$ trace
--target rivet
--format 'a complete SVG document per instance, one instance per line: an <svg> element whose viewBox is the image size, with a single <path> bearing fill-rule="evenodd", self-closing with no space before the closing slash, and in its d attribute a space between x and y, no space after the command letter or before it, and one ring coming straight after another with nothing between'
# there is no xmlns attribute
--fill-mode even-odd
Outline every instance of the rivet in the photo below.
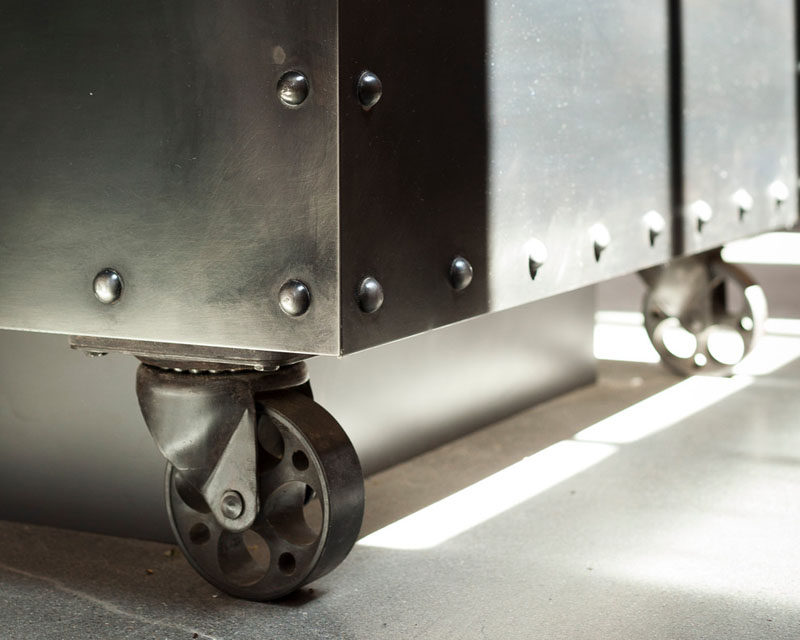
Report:
<svg viewBox="0 0 800 640"><path fill-rule="evenodd" d="M643 220L648 231L650 247L654 246L656 239L665 230L666 224L664 217L658 212L654 210L649 210L643 216Z"/></svg>
<svg viewBox="0 0 800 640"><path fill-rule="evenodd" d="M450 284L455 291L460 291L469 286L473 278L473 269L469 261L459 255L452 260L450 267L449 274Z"/></svg>
<svg viewBox="0 0 800 640"><path fill-rule="evenodd" d="M384 294L382 286L373 276L367 276L361 280L358 287L357 294L357 302L362 312L369 314L373 313L380 309L384 301Z"/></svg>
<svg viewBox="0 0 800 640"><path fill-rule="evenodd" d="M281 308L287 315L295 317L300 316L307 312L310 306L311 298L310 292L306 284L299 280L291 279L282 285L279 292L279 300Z"/></svg>
<svg viewBox="0 0 800 640"><path fill-rule="evenodd" d="M370 71L364 71L360 76L357 83L356 91L357 97L363 109L368 110L375 106L382 96L382 83L376 74Z"/></svg>
<svg viewBox="0 0 800 640"><path fill-rule="evenodd" d="M789 188L785 183L779 180L775 180L769 185L768 190L769 195L774 201L776 206L779 207L789 198Z"/></svg>
<svg viewBox="0 0 800 640"><path fill-rule="evenodd" d="M93 283L94 294L99 301L105 304L112 304L119 300L121 296L123 288L123 282L121 277L118 272L110 268L106 268L99 272L95 277Z"/></svg>
<svg viewBox="0 0 800 640"><path fill-rule="evenodd" d="M610 245L611 239L610 233L607 227L601 223L597 223L591 227L590 234L593 244L595 260L599 262L601 255L608 247Z"/></svg>
<svg viewBox="0 0 800 640"><path fill-rule="evenodd" d="M532 280L535 279L539 269L545 264L548 258L548 252L546 247L543 242L536 238L531 238L526 244L526 249L528 256L528 263L530 276Z"/></svg>
<svg viewBox="0 0 800 640"><path fill-rule="evenodd" d="M689 213L696 221L697 228L698 232L702 232L703 226L711 220L713 216L713 211L709 203L703 200L697 200L689 206Z"/></svg>
<svg viewBox="0 0 800 640"><path fill-rule="evenodd" d="M277 89L280 100L287 106L297 106L304 102L309 93L309 82L307 77L302 73L295 71L288 71L282 75L278 83Z"/></svg>
<svg viewBox="0 0 800 640"><path fill-rule="evenodd" d="M732 200L738 209L740 220L743 219L745 214L752 209L754 202L752 195L744 189L738 189L732 196Z"/></svg>
<svg viewBox="0 0 800 640"><path fill-rule="evenodd" d="M240 493L232 490L228 490L223 495L221 501L221 512L226 518L234 520L239 518L242 514L244 510L244 501Z"/></svg>

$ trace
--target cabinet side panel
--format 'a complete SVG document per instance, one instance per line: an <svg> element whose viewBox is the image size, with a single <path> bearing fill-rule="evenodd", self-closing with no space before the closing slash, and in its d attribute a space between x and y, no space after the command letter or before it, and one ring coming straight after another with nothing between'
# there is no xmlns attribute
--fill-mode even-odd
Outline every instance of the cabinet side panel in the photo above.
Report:
<svg viewBox="0 0 800 640"><path fill-rule="evenodd" d="M386 342L489 311L499 311L668 260L671 253L667 3L654 0L634 3L615 0L565 2L559 0L438 2L369 0L343 0L340 6L341 107L342 342L345 353ZM371 275L383 285L384 307L369 315L360 311L355 296L360 279ZM383 97L368 111L359 106L356 89L359 75L367 69L382 79ZM475 276L469 288L455 292L447 280L451 260L459 255L471 262ZM529 257L540 257L544 246L548 258L532 279ZM611 237L598 259L594 243L597 230ZM657 237L651 238L649 223L655 218L660 224Z"/></svg>
<svg viewBox="0 0 800 640"><path fill-rule="evenodd" d="M313 6L283 0L218 2L166 1L0 1L0 62L0 327L128 339L268 350L335 354L339 350L338 295L336 6ZM291 278L305 282L311 290L311 307L304 316L293 319L280 310L278 291ZM311 90L302 105L289 108L278 99L277 86L282 75L292 69L307 75ZM118 271L123 281L122 295L116 304L103 305L94 297L92 278L105 267Z"/></svg>
<svg viewBox="0 0 800 640"><path fill-rule="evenodd" d="M729 240L795 224L797 220L796 60L794 2L776 2L772 0L749 0L734 3L717 0L710 2L682 2L684 192L683 196L684 238L686 252L691 253L720 245Z"/></svg>

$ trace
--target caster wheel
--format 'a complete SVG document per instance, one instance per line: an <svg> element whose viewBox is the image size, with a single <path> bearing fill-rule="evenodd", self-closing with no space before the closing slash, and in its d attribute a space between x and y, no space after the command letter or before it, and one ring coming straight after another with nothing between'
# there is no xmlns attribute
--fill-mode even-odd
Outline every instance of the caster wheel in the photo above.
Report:
<svg viewBox="0 0 800 640"><path fill-rule="evenodd" d="M767 316L767 302L763 291L744 270L715 257L709 260L696 260L668 266L663 276L650 287L644 299L644 323L648 334L664 365L679 375L686 376L698 374L729 375L735 366L750 353L762 334Z"/></svg>
<svg viewBox="0 0 800 640"><path fill-rule="evenodd" d="M332 570L346 557L356 540L362 522L364 499L363 479L357 456L348 438L335 419L306 395L305 390L294 390L256 397L258 450L257 463L259 510L252 527L238 534L220 525L199 491L189 484L172 465L167 465L165 490L168 515L179 546L198 573L214 586L233 596L258 601L272 600L287 595ZM241 506L239 493L229 492L223 500L230 500L224 507L234 514Z"/></svg>

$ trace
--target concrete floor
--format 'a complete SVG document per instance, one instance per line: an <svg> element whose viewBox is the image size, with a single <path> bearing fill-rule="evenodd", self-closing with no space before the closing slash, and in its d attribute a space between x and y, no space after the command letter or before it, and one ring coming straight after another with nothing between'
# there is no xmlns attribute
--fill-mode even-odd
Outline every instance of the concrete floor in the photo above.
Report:
<svg viewBox="0 0 800 640"><path fill-rule="evenodd" d="M767 366L761 359L760 375L679 380L652 364L601 361L598 383L544 404L369 478L364 538L337 570L281 603L259 604L232 600L201 580L172 546L12 523L0 523L0 638L176 638L615 638L781 638L800 639L800 360L800 335L765 338Z"/></svg>

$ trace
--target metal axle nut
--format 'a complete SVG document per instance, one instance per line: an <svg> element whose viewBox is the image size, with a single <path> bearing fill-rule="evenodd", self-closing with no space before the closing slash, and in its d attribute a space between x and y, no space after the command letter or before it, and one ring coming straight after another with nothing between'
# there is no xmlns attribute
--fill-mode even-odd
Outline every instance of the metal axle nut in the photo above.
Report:
<svg viewBox="0 0 800 640"><path fill-rule="evenodd" d="M227 518L233 520L238 519L244 511L244 500L239 492L232 490L228 490L223 495L221 501L221 513Z"/></svg>

